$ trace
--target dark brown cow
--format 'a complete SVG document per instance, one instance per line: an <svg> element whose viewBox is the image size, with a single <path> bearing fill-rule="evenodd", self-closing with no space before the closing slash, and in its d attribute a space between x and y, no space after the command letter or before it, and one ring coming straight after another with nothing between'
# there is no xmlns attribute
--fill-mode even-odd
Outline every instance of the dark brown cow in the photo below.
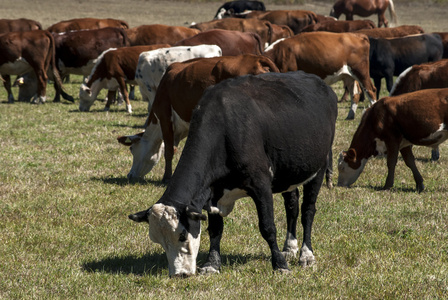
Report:
<svg viewBox="0 0 448 300"><path fill-rule="evenodd" d="M352 101L350 110L347 119L352 119L354 118L359 99L357 87L355 80L359 82L363 91L367 94L371 104L376 100L375 88L370 80L369 67L369 53L370 45L367 36L361 34L351 33L335 33L323 32L315 32L303 33L284 40L274 45L271 50L266 51L264 55L272 59L278 67L281 72L302 70L306 72L316 74L327 82L327 84L332 84L340 80L350 87Z"/></svg>
<svg viewBox="0 0 448 300"><path fill-rule="evenodd" d="M264 49L260 36L258 34L247 32L231 31L219 29L212 29L198 34L190 38L185 39L174 44L174 46L193 46L202 44L215 45L219 46L222 50L222 55L225 56L248 54L252 54L259 55L263 53Z"/></svg>
<svg viewBox="0 0 448 300"><path fill-rule="evenodd" d="M448 58L448 32L433 32L441 37L443 46L444 47L443 58Z"/></svg>
<svg viewBox="0 0 448 300"><path fill-rule="evenodd" d="M154 24L150 25L143 25L136 27L131 28L126 30L131 46L143 45L162 44L168 44L172 45L181 40L187 38L191 37L195 35L200 32L198 29L196 29L180 26L173 26L158 24Z"/></svg>
<svg viewBox="0 0 448 300"><path fill-rule="evenodd" d="M307 26L301 31L304 32L323 31L334 32L351 32L363 29L369 29L376 28L376 25L370 20L353 20L349 21L329 21L321 22Z"/></svg>
<svg viewBox="0 0 448 300"><path fill-rule="evenodd" d="M218 29L231 30L245 32L250 32L257 33L261 38L265 47L267 44L271 44L279 39L293 36L294 34L288 26L272 24L271 22L263 20L255 19L226 18L224 19L212 20L212 21L200 23L190 26L191 28L195 28L201 30L199 31L204 31L212 29Z"/></svg>
<svg viewBox="0 0 448 300"><path fill-rule="evenodd" d="M318 18L315 12L305 10L273 10L264 12L260 11L254 11L250 13L243 15L238 17L250 18L254 18L268 21L274 24L281 25L285 25L291 28L295 35L296 34L300 33L303 28L307 26L318 22Z"/></svg>
<svg viewBox="0 0 448 300"><path fill-rule="evenodd" d="M137 84L134 80L139 56L142 52L154 50L160 48L170 47L170 44L159 44L155 45L124 47L108 51L104 53L99 58L90 75L87 83L81 85L79 96L80 102L79 107L81 111L88 111L99 93L104 88L109 89L105 111L109 110L111 104L115 98L116 90L119 89L125 101L127 110L130 114L132 110L129 98L126 83L135 85Z"/></svg>
<svg viewBox="0 0 448 300"><path fill-rule="evenodd" d="M416 166L412 148L414 144L433 148L437 147L448 138L448 89L444 89L427 89L392 97L384 97L366 110L354 135L348 151L343 151L340 155L338 165L339 175L338 186L349 186L355 182L363 170L368 159L373 156L387 155L388 174L383 189L389 189L393 187L394 181L394 173L400 151L405 163L412 171L417 191L420 192L424 190L423 179Z"/></svg>
<svg viewBox="0 0 448 300"><path fill-rule="evenodd" d="M19 32L33 30L42 30L42 26L38 21L22 18L19 19L0 19L0 34L2 34L10 32Z"/></svg>
<svg viewBox="0 0 448 300"><path fill-rule="evenodd" d="M353 20L353 15L358 15L362 17L367 17L373 14L378 14L378 28L383 26L388 27L389 23L385 16L385 11L389 8L390 15L393 23L397 24L397 14L396 16L393 0L337 0L334 5L329 15L333 17L339 18L341 14L346 14L346 20Z"/></svg>
<svg viewBox="0 0 448 300"><path fill-rule="evenodd" d="M8 93L8 102L14 102L14 98L11 89L10 75L21 75L34 70L37 77L37 94L33 100L34 103L45 103L46 99L46 89L48 77L46 72L51 68L53 72L55 81L55 86L57 90L62 90L62 84L57 70L55 64L55 44L54 39L50 32L43 30L34 30L22 32L11 32L0 36L0 73L4 79L4 86Z"/></svg>
<svg viewBox="0 0 448 300"><path fill-rule="evenodd" d="M405 36L424 33L424 31L422 27L417 25L404 25L400 26L391 28L382 28L364 29L356 31L357 33L361 33L367 35L368 37L379 38L386 38L403 37Z"/></svg>
<svg viewBox="0 0 448 300"><path fill-rule="evenodd" d="M192 112L206 88L225 79L247 74L258 74L270 72L278 72L277 67L266 57L247 54L246 55L204 58L198 58L179 63L173 63L168 68L159 85L156 95L147 123L147 127L144 134L120 137L117 141L128 146L132 145L131 149L134 159L132 168L128 175L128 179L143 178L158 161L160 157L162 140L165 144L165 172L162 180L166 182L171 178L172 170L172 160L175 146L187 135Z"/></svg>
<svg viewBox="0 0 448 300"><path fill-rule="evenodd" d="M109 18L105 19L91 18L78 18L76 19L65 20L54 24L48 27L47 30L53 33L62 33L64 32L95 29L98 29L108 27L113 27L125 29L130 28L127 22L122 20Z"/></svg>

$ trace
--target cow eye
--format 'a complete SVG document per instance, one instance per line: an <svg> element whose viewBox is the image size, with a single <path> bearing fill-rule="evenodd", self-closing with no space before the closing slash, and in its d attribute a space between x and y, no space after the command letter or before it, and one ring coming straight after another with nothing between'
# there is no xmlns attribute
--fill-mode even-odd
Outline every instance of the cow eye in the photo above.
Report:
<svg viewBox="0 0 448 300"><path fill-rule="evenodd" d="M187 233L185 229L184 229L180 235L179 240L179 242L184 242L186 241L186 237Z"/></svg>

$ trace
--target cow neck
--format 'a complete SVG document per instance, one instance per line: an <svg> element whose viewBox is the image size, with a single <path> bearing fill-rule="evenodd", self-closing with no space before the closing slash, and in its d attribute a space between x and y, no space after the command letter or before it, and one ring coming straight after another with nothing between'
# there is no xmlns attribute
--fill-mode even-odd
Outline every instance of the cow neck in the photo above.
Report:
<svg viewBox="0 0 448 300"><path fill-rule="evenodd" d="M362 160L363 158L368 159L375 154L375 134L376 128L374 128L377 124L369 112L372 113L372 109L369 109L363 116L360 124L353 137L350 147L351 148L355 149L357 156L357 160Z"/></svg>

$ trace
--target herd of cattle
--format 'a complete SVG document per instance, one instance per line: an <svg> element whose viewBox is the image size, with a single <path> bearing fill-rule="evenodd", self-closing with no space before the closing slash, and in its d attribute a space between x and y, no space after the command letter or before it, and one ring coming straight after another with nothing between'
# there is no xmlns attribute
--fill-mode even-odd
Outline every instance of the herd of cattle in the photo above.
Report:
<svg viewBox="0 0 448 300"><path fill-rule="evenodd" d="M49 79L54 82L55 102L65 99L74 102L74 98L63 90L63 79L71 74L85 76L79 94L79 110L88 111L102 89L108 89L106 111L116 99L116 92L120 91L128 113L133 113L127 85L138 85L143 99L148 102L148 116L144 125L145 131L135 135L118 137L119 142L131 148L133 163L128 179L145 177L164 154L165 168L163 182L169 184L162 198L149 209L129 216L132 220L149 222L151 240L162 245L168 256L170 276L187 276L195 273L201 226L199 221L207 219L202 210L208 211L210 248L206 263L198 270L202 273L220 272L220 245L223 229L223 218L231 212L237 199L250 195L255 202L259 218L259 228L272 253L272 265L275 270L288 272L286 257L300 253L299 262L305 266L314 262L311 235L317 197L324 178L328 187L332 187L332 145L335 134L338 99L329 85L341 80L352 101L347 119L354 119L358 102L366 97L372 105L364 114L348 150L341 152L338 163L338 186L349 186L356 181L370 156L387 155L388 173L384 189L393 187L395 167L399 151L414 176L417 191L424 191L423 179L416 166L412 150L413 144L433 147L432 160L438 159L438 146L448 138L448 32L427 33L418 25L390 26L383 13L389 8L393 23L397 22L393 0L337 0L329 17L303 10L267 10L261 1L229 1L219 8L213 20L185 27L154 24L129 28L127 22L115 19L73 19L56 23L44 30L38 22L26 19L0 20L0 72L10 102L14 102L10 75L20 75L18 100L43 104L46 100L46 86ZM287 236L282 252L278 248L273 214L272 193L282 193L285 202L287 222ZM299 209L298 185L304 185L302 210L303 242L299 249L296 232ZM172 163L174 152L180 141L188 137L174 174ZM366 16L378 13L378 27L371 20L353 20L353 14ZM383 77L390 96L378 100ZM347 21L336 20L345 13ZM394 86L393 77L398 76Z"/></svg>

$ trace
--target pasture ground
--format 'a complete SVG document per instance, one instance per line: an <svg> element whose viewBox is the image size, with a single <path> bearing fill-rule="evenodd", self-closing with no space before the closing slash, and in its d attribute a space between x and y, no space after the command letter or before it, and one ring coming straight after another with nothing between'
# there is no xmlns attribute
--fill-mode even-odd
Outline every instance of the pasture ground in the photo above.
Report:
<svg viewBox="0 0 448 300"><path fill-rule="evenodd" d="M113 106L110 112L103 112L104 103L97 102L89 113L78 112L78 92L81 78L75 76L65 87L76 99L76 103L51 103L54 88L48 87L48 104L37 106L24 103L7 104L5 90L0 91L0 299L60 298L105 299L193 299L298 299L347 298L370 299L439 299L448 297L448 148L446 144L441 146L441 160L436 163L429 163L430 149L415 147L418 167L425 179L426 191L417 195L411 172L400 158L396 172L395 187L390 191L380 191L387 172L385 158L371 159L353 188L322 188L318 201L312 239L317 262L314 267L300 268L297 258L290 261L291 275L272 273L268 247L258 231L256 212L252 199L246 198L238 201L234 211L225 221L225 229L222 245L223 265L221 275L196 276L186 279L169 279L165 255L161 247L149 241L146 226L128 221L127 214L147 208L160 198L165 188L160 182L163 174L163 161L142 182L130 183L126 179L132 160L129 150L117 143L116 136L139 132L145 119L147 103L138 100L133 102L134 114L128 115L122 106ZM39 20L46 27L60 20L78 17L112 17L127 20L131 26L158 23L181 26L185 22L210 20L220 3L196 3L132 0L54 1L2 0L1 18L25 17ZM400 24L419 24L427 31L447 31L446 6L396 3ZM359 109L355 121L345 121L349 105L340 102L334 153L335 162L340 151L347 149L360 118L363 106ZM309 9L327 15L332 5L324 1L303 5L267 5L268 9ZM275 205L279 244L283 244L285 233L285 215L281 197L277 195ZM209 246L204 223L198 264L204 261ZM337 95L342 95L341 85L334 85Z"/></svg>

